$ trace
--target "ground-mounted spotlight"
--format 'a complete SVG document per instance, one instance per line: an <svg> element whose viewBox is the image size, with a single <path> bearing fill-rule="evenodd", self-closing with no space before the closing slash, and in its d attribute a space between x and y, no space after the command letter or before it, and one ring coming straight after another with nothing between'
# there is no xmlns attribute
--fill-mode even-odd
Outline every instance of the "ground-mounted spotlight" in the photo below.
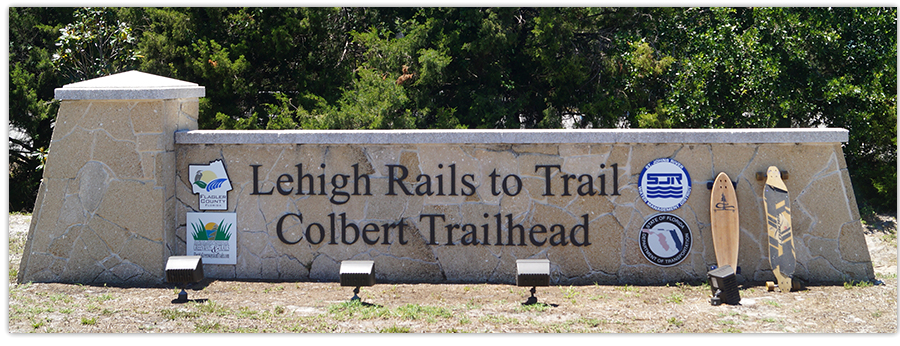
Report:
<svg viewBox="0 0 900 346"><path fill-rule="evenodd" d="M532 305L537 303L537 299L535 296L537 286L549 286L550 282L549 276L550 272L550 261L547 259L518 259L516 262L517 268L516 285L526 287L531 286L531 297L522 305Z"/></svg>
<svg viewBox="0 0 900 346"><path fill-rule="evenodd" d="M374 267L374 261L368 260L349 260L345 261L342 261L340 267L340 285L355 287L353 291L354 295L350 300L361 300L358 296L361 286L374 286L375 282Z"/></svg>
<svg viewBox="0 0 900 346"><path fill-rule="evenodd" d="M185 285L198 282L204 279L204 276L201 256L170 256L167 261L165 270L167 282L179 284L182 289L177 298L171 302L175 303L183 303L188 301L187 294L184 288Z"/></svg>
<svg viewBox="0 0 900 346"><path fill-rule="evenodd" d="M709 302L713 305L719 305L723 303L731 305L737 305L740 301L740 297L734 270L730 265L725 265L708 272L708 276L711 289L713 295Z"/></svg>

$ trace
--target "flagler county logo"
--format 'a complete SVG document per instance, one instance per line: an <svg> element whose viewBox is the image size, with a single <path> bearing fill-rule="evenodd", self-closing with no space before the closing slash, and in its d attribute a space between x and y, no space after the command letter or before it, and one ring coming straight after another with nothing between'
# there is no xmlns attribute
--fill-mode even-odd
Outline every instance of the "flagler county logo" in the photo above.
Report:
<svg viewBox="0 0 900 346"><path fill-rule="evenodd" d="M227 210L227 192L233 189L224 166L221 160L215 160L206 165L189 165L189 176L191 177L192 193L200 195L199 200L199 208L202 210Z"/></svg>
<svg viewBox="0 0 900 346"><path fill-rule="evenodd" d="M226 178L218 178L214 171L207 170L202 171L197 171L194 180L193 184L208 192L212 190L216 189L222 186L222 184L229 180Z"/></svg>
<svg viewBox="0 0 900 346"><path fill-rule="evenodd" d="M639 238L640 249L645 258L649 261L659 266L668 267L676 265L683 261L690 252L692 245L692 238L690 230L685 222L679 217L675 215L662 213L654 215L645 222L642 227Z"/></svg>
<svg viewBox="0 0 900 346"><path fill-rule="evenodd" d="M683 165L674 159L666 158L659 158L649 163L643 168L638 181L638 187L639 193L642 199L647 205L656 210L665 212L675 210L684 204L688 199L691 192L691 179L689 174Z"/></svg>

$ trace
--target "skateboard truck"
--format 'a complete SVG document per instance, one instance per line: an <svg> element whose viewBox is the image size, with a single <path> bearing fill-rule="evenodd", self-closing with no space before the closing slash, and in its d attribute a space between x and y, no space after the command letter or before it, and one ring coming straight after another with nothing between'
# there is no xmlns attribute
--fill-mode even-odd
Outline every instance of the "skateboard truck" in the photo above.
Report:
<svg viewBox="0 0 900 346"><path fill-rule="evenodd" d="M755 177L757 181L763 181L767 179L767 172L755 172ZM780 172L782 181L783 180L787 180L789 177L789 172L785 170L781 170Z"/></svg>
<svg viewBox="0 0 900 346"><path fill-rule="evenodd" d="M708 190L712 190L714 183L713 181L708 181L706 184L706 186ZM733 181L732 184L735 189L737 189L738 181Z"/></svg>
<svg viewBox="0 0 900 346"><path fill-rule="evenodd" d="M711 305L716 306L723 304L736 305L740 303L740 295L738 289L734 271L730 265L725 265L708 272L708 276L711 290L713 295L710 300Z"/></svg>
<svg viewBox="0 0 900 346"><path fill-rule="evenodd" d="M798 278L789 278L790 283L788 284L782 285L774 281L766 281L766 287L769 292L773 291L777 288L783 292L786 292L781 286L790 286L787 291L790 292L803 290L804 289L802 281Z"/></svg>

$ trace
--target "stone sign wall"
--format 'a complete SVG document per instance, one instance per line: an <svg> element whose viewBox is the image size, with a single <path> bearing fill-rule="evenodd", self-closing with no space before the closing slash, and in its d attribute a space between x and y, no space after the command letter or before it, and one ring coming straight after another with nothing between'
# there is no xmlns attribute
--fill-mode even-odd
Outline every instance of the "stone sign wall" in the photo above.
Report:
<svg viewBox="0 0 900 346"><path fill-rule="evenodd" d="M222 161L227 169L233 188L228 195L228 211L237 213L237 264L230 266L213 266L206 272L221 278L285 280L336 280L340 260L375 260L378 280L400 282L514 282L516 258L549 258L554 284L616 283L655 284L704 279L710 265L716 264L710 229L708 184L718 172L726 172L736 182L741 225L739 264L742 269L739 280L760 281L772 279L762 201L763 182L755 178L771 164L791 173L786 181L792 196L799 277L814 282L836 282L873 276L840 143L846 140L846 130L809 130L727 131L703 130L648 131L644 130L492 131L192 131L177 134L178 225L185 225L184 214L198 210L199 197L191 192L192 176L185 175L188 165ZM665 211L655 210L641 196L638 181L646 165L662 157L681 164L688 173L690 189L683 204ZM660 214L673 214L685 222L689 237L662 238L662 246L680 247L683 252L677 263L653 263L640 245L643 223ZM184 239L187 226L179 226L178 237Z"/></svg>
<svg viewBox="0 0 900 346"><path fill-rule="evenodd" d="M791 173L785 182L790 192L799 277L815 284L871 279L873 272L841 146L847 139L846 129L690 130L205 131L197 130L198 97L203 97L204 87L134 71L65 86L56 92L62 102L19 274L18 281L153 285L165 282L164 263L169 256L195 253L204 255L204 273L211 278L307 281L337 280L340 260L374 260L379 282L514 283L515 259L542 258L550 259L553 284L657 284L704 279L715 258L710 231L710 193L706 185L721 171L735 180L740 218L739 282L772 280L762 200L763 183L754 177L772 164Z"/></svg>

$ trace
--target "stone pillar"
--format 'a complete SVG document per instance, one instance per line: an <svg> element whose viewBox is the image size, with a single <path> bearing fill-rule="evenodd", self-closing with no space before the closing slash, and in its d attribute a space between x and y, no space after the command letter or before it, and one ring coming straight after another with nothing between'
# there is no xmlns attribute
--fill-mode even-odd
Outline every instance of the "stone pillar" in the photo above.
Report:
<svg viewBox="0 0 900 346"><path fill-rule="evenodd" d="M47 160L18 276L18 282L55 282L124 285L144 285L164 282L165 259L172 254L175 230L175 132L197 129L198 99L205 95L205 88L196 84L135 71L131 71L67 85L55 90L55 97L61 101Z"/></svg>

